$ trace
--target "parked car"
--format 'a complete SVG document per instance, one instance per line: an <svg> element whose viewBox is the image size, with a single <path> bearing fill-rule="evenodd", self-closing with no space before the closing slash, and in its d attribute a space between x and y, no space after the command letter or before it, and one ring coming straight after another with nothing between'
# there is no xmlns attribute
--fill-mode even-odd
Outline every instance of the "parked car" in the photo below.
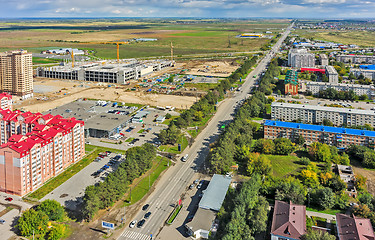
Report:
<svg viewBox="0 0 375 240"><path fill-rule="evenodd" d="M147 204L143 206L142 209L144 211L146 211L148 209L149 205L150 204Z"/></svg>
<svg viewBox="0 0 375 240"><path fill-rule="evenodd" d="M14 198L8 197L6 198L5 199L5 200L10 202L14 200L12 199Z"/></svg>
<svg viewBox="0 0 375 240"><path fill-rule="evenodd" d="M188 157L188 154L187 154L181 158L182 163L183 162L186 162Z"/></svg>
<svg viewBox="0 0 375 240"><path fill-rule="evenodd" d="M200 183L197 185L197 189L200 189L202 187L202 183Z"/></svg>
<svg viewBox="0 0 375 240"><path fill-rule="evenodd" d="M130 224L129 226L130 228L134 228L137 222L137 220L133 220Z"/></svg>
<svg viewBox="0 0 375 240"><path fill-rule="evenodd" d="M191 184L189 187L189 189L193 189L195 186L195 184Z"/></svg>
<svg viewBox="0 0 375 240"><path fill-rule="evenodd" d="M199 183L199 179L197 179L192 183L197 184Z"/></svg>
<svg viewBox="0 0 375 240"><path fill-rule="evenodd" d="M137 227L140 228L144 225L145 221L145 219L142 219L142 220L138 222Z"/></svg>
<svg viewBox="0 0 375 240"><path fill-rule="evenodd" d="M0 224L4 224L5 222L5 220L1 219L0 220Z"/></svg>
<svg viewBox="0 0 375 240"><path fill-rule="evenodd" d="M145 219L148 219L150 217L151 213L152 212L147 212L144 216Z"/></svg>

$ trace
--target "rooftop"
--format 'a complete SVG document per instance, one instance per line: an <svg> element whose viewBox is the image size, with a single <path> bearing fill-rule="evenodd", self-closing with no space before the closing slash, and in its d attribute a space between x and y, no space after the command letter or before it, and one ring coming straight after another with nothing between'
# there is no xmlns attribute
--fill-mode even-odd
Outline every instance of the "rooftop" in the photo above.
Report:
<svg viewBox="0 0 375 240"><path fill-rule="evenodd" d="M317 85L334 86L344 87L359 88L364 88L375 89L375 87L371 85L352 84L336 83L322 82L306 81L305 80L306 85Z"/></svg>
<svg viewBox="0 0 375 240"><path fill-rule="evenodd" d="M341 240L351 240L355 239L360 240L374 240L375 238L374 230L373 229L371 223L369 219L361 218L359 218L353 215L353 218L347 215L338 213L336 215L337 223L338 235Z"/></svg>
<svg viewBox="0 0 375 240"><path fill-rule="evenodd" d="M327 73L330 74L338 74L336 70L333 66L329 65L327 65L326 68L325 67Z"/></svg>
<svg viewBox="0 0 375 240"><path fill-rule="evenodd" d="M350 109L346 108L327 107L323 106L313 105L293 104L289 103L273 102L271 105L271 107L283 107L299 109L304 109L309 110L337 112L351 114L356 114L371 115L375 115L375 111L371 110Z"/></svg>
<svg viewBox="0 0 375 240"><path fill-rule="evenodd" d="M286 237L290 239L300 239L300 237L306 233L306 207L302 205L292 204L294 203L288 203L276 200L273 215L271 230L271 234Z"/></svg>
<svg viewBox="0 0 375 240"><path fill-rule="evenodd" d="M336 127L325 126L319 125L315 125L298 123L286 122L270 120L266 120L264 124L266 126L273 126L289 128L305 130L317 131L333 133L338 134L344 134L362 136L375 137L375 131L372 131L355 129Z"/></svg>
<svg viewBox="0 0 375 240"><path fill-rule="evenodd" d="M216 213L214 211L207 209L198 208L198 209L195 214L193 220L185 225L188 227L194 232L201 229L203 230L210 231L211 228L214 221L216 217Z"/></svg>
<svg viewBox="0 0 375 240"><path fill-rule="evenodd" d="M222 175L214 174L207 188L204 192L202 199L201 199L199 204L199 208L208 209L210 209L214 211L219 211L225 198L228 188L231 182L231 177L229 177Z"/></svg>

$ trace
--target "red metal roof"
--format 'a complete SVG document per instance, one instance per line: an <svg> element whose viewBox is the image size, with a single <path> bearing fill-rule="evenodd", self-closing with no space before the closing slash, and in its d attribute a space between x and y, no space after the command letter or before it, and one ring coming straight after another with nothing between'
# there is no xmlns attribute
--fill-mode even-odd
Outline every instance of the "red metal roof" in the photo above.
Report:
<svg viewBox="0 0 375 240"><path fill-rule="evenodd" d="M286 237L290 239L300 239L300 237L306 233L306 207L302 205L293 204L293 203L288 204L288 203L276 200L274 210L272 223L271 230L271 234Z"/></svg>
<svg viewBox="0 0 375 240"><path fill-rule="evenodd" d="M316 72L325 73L325 69L311 68L301 68L301 72L307 72L305 71L310 72Z"/></svg>

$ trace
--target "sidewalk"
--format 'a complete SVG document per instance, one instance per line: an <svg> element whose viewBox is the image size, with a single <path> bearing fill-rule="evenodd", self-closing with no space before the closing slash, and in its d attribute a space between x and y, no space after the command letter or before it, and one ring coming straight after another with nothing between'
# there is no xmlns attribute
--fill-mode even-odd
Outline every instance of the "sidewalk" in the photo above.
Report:
<svg viewBox="0 0 375 240"><path fill-rule="evenodd" d="M310 217L313 216L327 219L327 223L331 223L332 221L336 221L336 216L334 215L328 214L317 212L310 211L306 211L306 215Z"/></svg>

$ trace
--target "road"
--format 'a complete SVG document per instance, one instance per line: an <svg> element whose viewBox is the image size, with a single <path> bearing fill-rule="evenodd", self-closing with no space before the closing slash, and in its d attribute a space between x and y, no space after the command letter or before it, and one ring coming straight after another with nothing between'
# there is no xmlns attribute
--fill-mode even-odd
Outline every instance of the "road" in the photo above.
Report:
<svg viewBox="0 0 375 240"><path fill-rule="evenodd" d="M165 221L173 209L173 205L177 203L183 193L191 183L193 177L196 170L202 166L209 150L209 144L214 142L217 138L219 134L219 128L223 123L227 123L233 119L232 115L239 102L247 97L249 91L255 84L257 78L253 78L253 75L258 75L265 70L267 65L280 48L281 44L289 33L292 25L290 25L279 40L258 64L258 65L248 76L242 87L242 91L236 93L234 97L228 98L221 102L216 113L206 127L197 137L193 145L188 149L184 151L181 155L190 154L187 162L178 161L176 165L170 168L162 177L155 187L155 191L150 194L146 201L150 206L148 210L152 213L150 217L146 222L142 228L136 228L131 229L127 227L117 240L143 240L150 239L152 234L153 239L162 239L157 236L163 226ZM141 220L146 212L140 209L136 215L135 220Z"/></svg>

